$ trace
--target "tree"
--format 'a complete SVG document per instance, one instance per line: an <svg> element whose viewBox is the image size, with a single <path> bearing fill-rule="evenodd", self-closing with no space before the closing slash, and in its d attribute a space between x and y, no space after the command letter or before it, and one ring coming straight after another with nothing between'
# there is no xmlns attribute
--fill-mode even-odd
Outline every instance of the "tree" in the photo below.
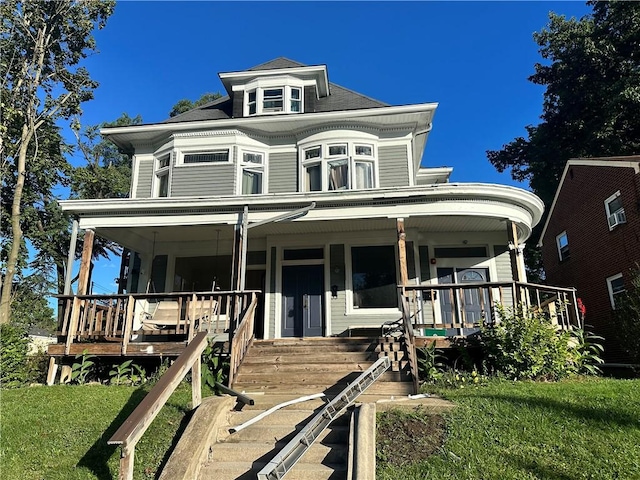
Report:
<svg viewBox="0 0 640 480"><path fill-rule="evenodd" d="M116 2L96 0L73 1L21 2L17 0L6 0L0 4L0 50L2 54L0 65L3 120L0 132L0 153L3 159L3 174L12 167L16 175L3 175L3 186L13 191L10 216L10 242L2 280L0 300L0 324L9 322L14 278L23 246L24 198L26 178L38 169L39 150L43 137L51 135L57 119L68 119L80 113L80 103L91 99L97 83L89 77L89 72L78 64L90 53L95 51L95 42L91 32L96 28L103 28Z"/></svg>
<svg viewBox="0 0 640 480"><path fill-rule="evenodd" d="M486 152L489 159L499 172L510 169L513 179L520 181L528 181L531 189L550 207L566 161L571 158L626 155L640 153L640 80L640 2L591 2L593 13L578 20L550 13L549 25L533 35L545 64L535 64L535 73L528 79L533 83L546 86L540 125L526 127L527 138L518 137L498 150ZM541 225L533 232L539 236Z"/></svg>
<svg viewBox="0 0 640 480"><path fill-rule="evenodd" d="M170 118L186 112L190 110L204 105L222 97L222 95L218 92L214 93L206 93L202 95L199 99L194 102L188 99L183 99L177 102L172 108L169 114Z"/></svg>

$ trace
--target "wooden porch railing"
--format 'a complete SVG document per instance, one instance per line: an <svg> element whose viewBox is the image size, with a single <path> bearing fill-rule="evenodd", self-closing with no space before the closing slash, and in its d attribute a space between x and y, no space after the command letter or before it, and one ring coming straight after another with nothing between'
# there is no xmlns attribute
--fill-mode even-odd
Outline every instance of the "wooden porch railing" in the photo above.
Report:
<svg viewBox="0 0 640 480"><path fill-rule="evenodd" d="M135 409L108 441L108 444L121 446L121 455L119 473L119 480L133 480L134 455L136 445L166 402L189 371L192 370L192 409L197 408L201 402L201 354L207 346L207 332L200 332L193 339L187 347Z"/></svg>
<svg viewBox="0 0 640 480"><path fill-rule="evenodd" d="M405 335L406 346L409 357L410 372L412 377L413 387L413 393L417 395L419 387L419 375L417 363L417 356L414 331L409 304L407 296L403 294L401 304L402 308L403 328Z"/></svg>
<svg viewBox="0 0 640 480"><path fill-rule="evenodd" d="M254 337L254 323L255 315L258 299L257 294L253 291L251 301L248 307L243 313L242 319L235 330L230 335L230 364L229 371L228 386L231 387L236 377L237 372Z"/></svg>
<svg viewBox="0 0 640 480"><path fill-rule="evenodd" d="M413 329L432 329L441 330L458 329L460 335L464 334L463 328L476 328L482 323L490 324L499 319L498 306L522 308L531 311L541 311L548 315L551 321L564 330L583 326L577 309L576 289L519 282L480 282L476 283L413 285L398 286L405 293L408 305L408 315L403 315L411 320Z"/></svg>
<svg viewBox="0 0 640 480"><path fill-rule="evenodd" d="M65 355L69 354L71 345L75 342L121 342L121 354L126 355L129 342L142 340L147 336L151 337L161 335L189 341L199 332L216 333L228 332L231 326L238 324L238 318L250 305L256 292L250 291L228 291L224 292L203 292L148 294L59 296L62 307L59 319L58 332L59 340L65 344Z"/></svg>

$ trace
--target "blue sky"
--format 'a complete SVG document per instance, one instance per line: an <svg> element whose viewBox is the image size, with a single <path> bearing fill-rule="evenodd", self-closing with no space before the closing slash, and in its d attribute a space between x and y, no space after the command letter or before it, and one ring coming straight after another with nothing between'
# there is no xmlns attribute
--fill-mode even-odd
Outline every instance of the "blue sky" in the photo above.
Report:
<svg viewBox="0 0 640 480"><path fill-rule="evenodd" d="M330 81L393 105L439 102L422 165L455 167L451 181L515 184L508 174L498 174L486 158L486 150L497 149L517 136L525 135L525 125L538 123L544 88L530 83L526 78L534 72L534 63L542 61L531 35L547 24L549 11L579 18L592 10L582 2L195 2L120 2L105 29L94 33L100 54L92 55L85 63L93 78L100 82L94 100L85 104L82 122L88 125L116 119L122 113L141 114L146 124L163 120L176 102L183 98L197 99L203 92L224 92L217 72L242 70L280 56L308 64L327 64ZM116 259L111 270L95 280L106 288L117 274Z"/></svg>

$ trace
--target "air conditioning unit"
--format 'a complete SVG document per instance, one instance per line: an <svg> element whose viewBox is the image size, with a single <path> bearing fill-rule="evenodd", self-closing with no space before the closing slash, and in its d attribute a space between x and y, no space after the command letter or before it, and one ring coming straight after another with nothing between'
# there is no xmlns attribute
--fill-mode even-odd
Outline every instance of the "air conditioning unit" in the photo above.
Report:
<svg viewBox="0 0 640 480"><path fill-rule="evenodd" d="M609 226L611 229L620 224L626 223L626 215L624 211L624 209L620 209L609 216L608 219Z"/></svg>

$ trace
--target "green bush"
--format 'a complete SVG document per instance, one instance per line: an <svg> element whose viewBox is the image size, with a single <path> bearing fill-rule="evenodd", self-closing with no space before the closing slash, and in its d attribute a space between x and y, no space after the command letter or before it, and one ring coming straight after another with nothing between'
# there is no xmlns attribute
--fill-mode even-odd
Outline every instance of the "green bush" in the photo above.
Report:
<svg viewBox="0 0 640 480"><path fill-rule="evenodd" d="M26 329L20 326L16 326L9 324L2 324L0 327L0 385L7 388L20 386L27 382L29 378L28 353L29 340Z"/></svg>
<svg viewBox="0 0 640 480"><path fill-rule="evenodd" d="M640 364L640 269L633 271L631 286L621 298L616 298L616 303L617 307L614 313L614 318L615 330L618 334L618 338L619 344L628 357L628 359L631 363Z"/></svg>
<svg viewBox="0 0 640 480"><path fill-rule="evenodd" d="M502 373L510 379L542 379L557 380L577 372L578 368L575 361L575 353L570 345L571 336L570 332L559 332L542 313L523 313L521 309L506 309L499 306L499 315L500 321L493 325L482 327L480 335L480 342L485 358L485 363L490 371Z"/></svg>

